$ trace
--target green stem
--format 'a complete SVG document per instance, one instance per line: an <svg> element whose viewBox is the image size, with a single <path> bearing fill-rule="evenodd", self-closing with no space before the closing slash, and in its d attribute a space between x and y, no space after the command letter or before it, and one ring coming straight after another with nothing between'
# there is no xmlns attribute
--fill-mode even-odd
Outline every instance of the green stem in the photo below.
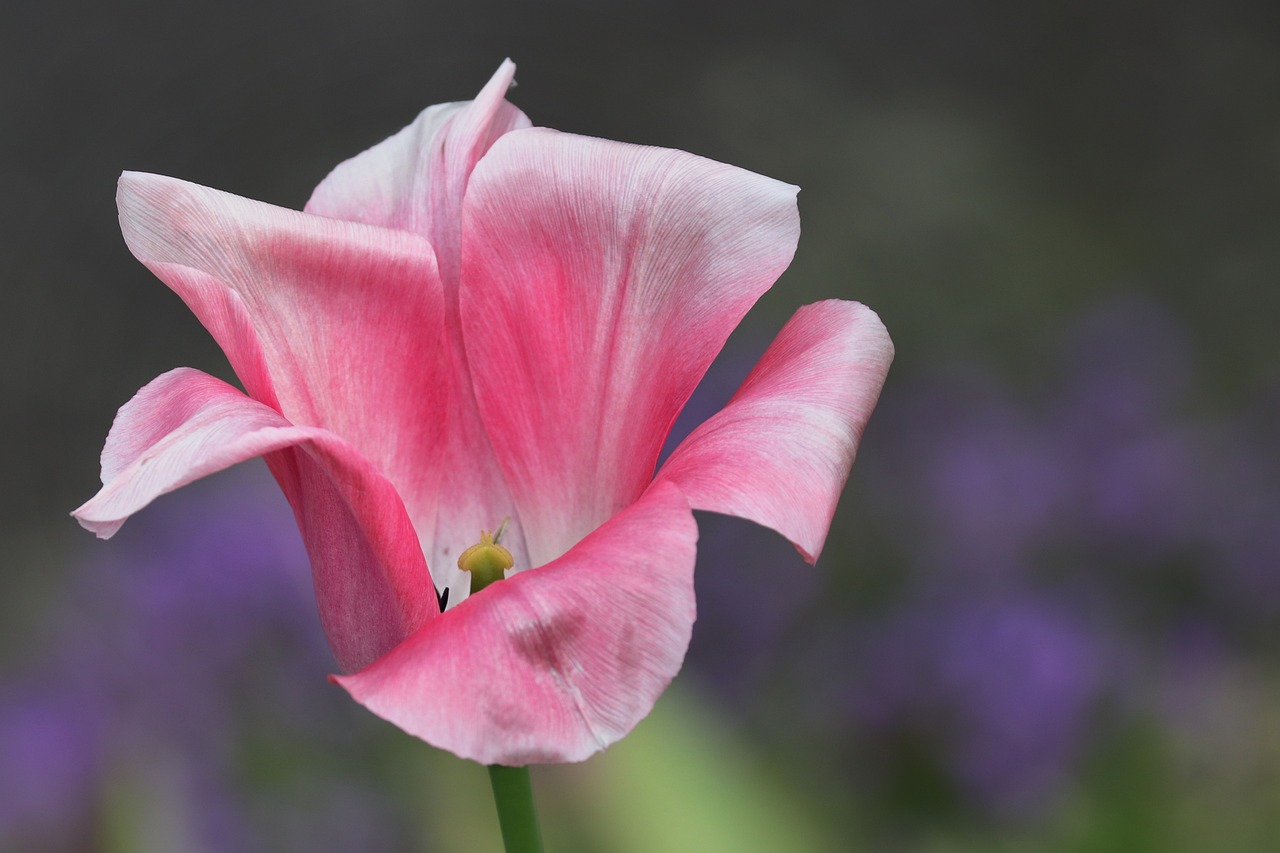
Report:
<svg viewBox="0 0 1280 853"><path fill-rule="evenodd" d="M534 805L529 771L528 767L510 767L491 764L488 768L506 853L542 853L543 849Z"/></svg>

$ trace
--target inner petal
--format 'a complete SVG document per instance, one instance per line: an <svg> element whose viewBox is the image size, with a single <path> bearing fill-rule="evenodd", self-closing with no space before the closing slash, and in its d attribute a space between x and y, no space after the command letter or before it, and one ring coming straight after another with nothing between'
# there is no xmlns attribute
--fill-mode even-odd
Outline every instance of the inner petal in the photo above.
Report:
<svg viewBox="0 0 1280 853"><path fill-rule="evenodd" d="M512 131L496 142L474 171L464 199L461 308L465 347L486 429L511 491L533 566L549 562L638 497L652 479L658 453L674 419L735 325L791 261L799 234L795 187L683 152L630 145L536 129Z"/></svg>

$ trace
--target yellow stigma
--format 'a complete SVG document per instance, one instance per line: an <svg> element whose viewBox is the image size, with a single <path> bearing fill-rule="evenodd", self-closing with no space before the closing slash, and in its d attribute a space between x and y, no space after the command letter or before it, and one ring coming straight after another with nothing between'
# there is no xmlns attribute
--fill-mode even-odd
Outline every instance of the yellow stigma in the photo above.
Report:
<svg viewBox="0 0 1280 853"><path fill-rule="evenodd" d="M487 531L482 531L481 541L462 552L458 559L458 568L471 574L471 593L474 594L495 581L503 579L505 571L513 566L514 562L512 555L506 548L496 543L494 535ZM500 527L498 536L503 531Z"/></svg>

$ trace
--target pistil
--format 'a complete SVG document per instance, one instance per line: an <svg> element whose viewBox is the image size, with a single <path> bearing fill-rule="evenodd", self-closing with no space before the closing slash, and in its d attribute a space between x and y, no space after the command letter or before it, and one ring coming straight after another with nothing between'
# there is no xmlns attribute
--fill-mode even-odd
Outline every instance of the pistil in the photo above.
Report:
<svg viewBox="0 0 1280 853"><path fill-rule="evenodd" d="M482 531L481 541L462 552L458 559L458 567L471 575L471 594L475 594L492 583L505 578L505 571L513 566L514 561L510 552L497 542L506 528L505 520L494 535L487 531Z"/></svg>

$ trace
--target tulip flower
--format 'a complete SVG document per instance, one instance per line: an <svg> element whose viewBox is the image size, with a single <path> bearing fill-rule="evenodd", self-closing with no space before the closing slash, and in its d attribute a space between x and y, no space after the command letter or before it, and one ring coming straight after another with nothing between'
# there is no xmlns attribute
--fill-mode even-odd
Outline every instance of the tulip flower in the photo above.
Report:
<svg viewBox="0 0 1280 853"><path fill-rule="evenodd" d="M262 456L291 504L310 557L321 621L341 672L333 679L370 710L437 747L491 766L582 760L621 738L645 716L681 666L694 623L695 508L730 514L769 526L790 539L808 562L816 561L892 356L890 340L874 312L853 302L826 301L799 309L727 406L694 431L656 471L660 448L677 415L731 331L792 260L799 233L796 187L680 151L630 145L537 128L505 99L515 68L507 61L473 101L431 106L403 131L335 168L299 213L156 174L124 173L119 184L120 221L129 250L183 299L224 350L244 390L193 369L179 368L152 381L119 411L102 453L102 490L73 514L104 539L157 496L244 460Z"/></svg>

